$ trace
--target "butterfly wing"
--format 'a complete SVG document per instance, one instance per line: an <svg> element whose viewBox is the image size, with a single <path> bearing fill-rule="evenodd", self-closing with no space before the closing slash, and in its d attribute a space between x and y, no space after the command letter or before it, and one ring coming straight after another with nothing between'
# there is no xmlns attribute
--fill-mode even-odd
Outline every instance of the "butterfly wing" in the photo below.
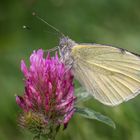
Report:
<svg viewBox="0 0 140 140"><path fill-rule="evenodd" d="M129 52L121 49L110 46L101 45L95 44L91 45L75 45L72 49L72 50L71 54L74 60L73 68L76 79L91 93L94 97L102 103L107 105L111 105L112 106L117 105L132 98L133 98L140 93L140 57Z"/></svg>

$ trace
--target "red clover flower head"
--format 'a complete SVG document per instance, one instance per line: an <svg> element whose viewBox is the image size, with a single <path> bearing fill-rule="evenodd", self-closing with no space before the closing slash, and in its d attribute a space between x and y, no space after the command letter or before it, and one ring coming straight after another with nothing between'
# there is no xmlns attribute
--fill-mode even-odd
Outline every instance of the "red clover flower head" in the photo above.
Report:
<svg viewBox="0 0 140 140"><path fill-rule="evenodd" d="M74 102L76 97L74 96L74 92L73 75L70 69L67 68L59 59L57 54L53 57L51 58L49 54L50 53L48 53L46 58L43 57L44 53L42 49L37 50L39 51L34 51L30 57L30 65L29 70L26 66L24 61L22 59L21 64L21 69L25 77L25 91L23 96L16 96L16 101L17 103L23 111L23 112L20 117L20 125L25 128L27 128L38 136L45 135L49 137L55 136L60 126L63 125L66 127L74 112L75 111L74 106Z"/></svg>

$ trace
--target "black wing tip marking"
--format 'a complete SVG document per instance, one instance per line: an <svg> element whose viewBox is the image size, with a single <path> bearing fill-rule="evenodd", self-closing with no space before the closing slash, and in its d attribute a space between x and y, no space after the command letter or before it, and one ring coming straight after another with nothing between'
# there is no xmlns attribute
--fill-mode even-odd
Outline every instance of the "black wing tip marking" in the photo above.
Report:
<svg viewBox="0 0 140 140"><path fill-rule="evenodd" d="M135 53L130 51L129 50L117 47L115 48L118 48L121 52L122 54L126 54L124 53L128 52L138 57L139 58L140 58L140 54Z"/></svg>

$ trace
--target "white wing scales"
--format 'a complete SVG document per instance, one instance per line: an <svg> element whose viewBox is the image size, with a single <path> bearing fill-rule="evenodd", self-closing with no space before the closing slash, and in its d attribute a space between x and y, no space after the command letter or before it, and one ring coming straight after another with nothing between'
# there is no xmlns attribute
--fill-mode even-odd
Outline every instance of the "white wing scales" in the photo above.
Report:
<svg viewBox="0 0 140 140"><path fill-rule="evenodd" d="M75 62L74 63L73 68L75 75L75 76L84 87L98 100L104 104L113 106L121 103L135 97L135 96L139 94L140 90L140 58L126 51L121 51L120 49L109 46L99 45L94 44L96 45L77 45L73 47L72 53L72 57L73 57Z"/></svg>

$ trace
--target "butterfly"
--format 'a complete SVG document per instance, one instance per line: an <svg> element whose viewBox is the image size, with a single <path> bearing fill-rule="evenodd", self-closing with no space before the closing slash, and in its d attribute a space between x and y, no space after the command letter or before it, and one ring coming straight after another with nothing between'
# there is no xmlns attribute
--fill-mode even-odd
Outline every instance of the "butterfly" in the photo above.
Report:
<svg viewBox="0 0 140 140"><path fill-rule="evenodd" d="M105 105L114 106L118 105L123 102L131 99L138 95L140 92L140 56L136 54L130 52L126 50L107 45L93 44L79 44L69 38L69 37L64 36L60 39L59 46L60 56L62 61L73 71L75 77L86 90L96 99Z"/></svg>
<svg viewBox="0 0 140 140"><path fill-rule="evenodd" d="M100 102L106 105L113 106L119 105L121 103L125 101L127 101L133 98L139 94L140 92L140 56L123 49L114 47L113 46L97 44L81 44L77 43L66 36L56 28L44 20L34 13L35 16L40 20L46 24L62 36L60 39L59 46L50 50L54 51L57 48L59 48L60 58L63 63L65 63L66 66L72 70L75 77L88 92L96 99Z"/></svg>

